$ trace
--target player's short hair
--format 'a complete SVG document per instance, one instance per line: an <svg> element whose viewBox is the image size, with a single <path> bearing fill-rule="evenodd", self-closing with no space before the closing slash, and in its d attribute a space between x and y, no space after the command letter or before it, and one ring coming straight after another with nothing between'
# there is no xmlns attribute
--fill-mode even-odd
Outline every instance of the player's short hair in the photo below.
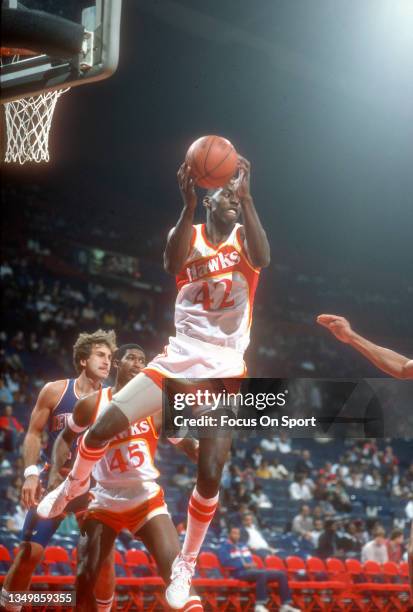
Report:
<svg viewBox="0 0 413 612"><path fill-rule="evenodd" d="M73 359L74 367L79 375L83 369L80 362L90 357L94 345L105 344L110 349L113 354L116 350L116 335L114 330L105 330L99 329L92 333L85 333L87 332L80 333L73 347Z"/></svg>
<svg viewBox="0 0 413 612"><path fill-rule="evenodd" d="M116 351L114 355L114 360L120 361L124 356L128 350L133 350L133 349L142 351L145 355L145 352L143 348L139 345L134 343L130 343L122 345L116 350Z"/></svg>

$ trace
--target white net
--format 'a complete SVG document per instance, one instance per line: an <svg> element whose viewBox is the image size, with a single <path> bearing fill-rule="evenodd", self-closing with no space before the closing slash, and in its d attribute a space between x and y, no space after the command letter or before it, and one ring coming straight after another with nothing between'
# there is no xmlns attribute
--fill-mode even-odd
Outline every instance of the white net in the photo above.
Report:
<svg viewBox="0 0 413 612"><path fill-rule="evenodd" d="M36 96L5 103L5 115L7 135L7 142L5 156L5 163L16 162L22 164L29 162L49 162L49 135L56 103L59 97L69 89L65 89L42 93Z"/></svg>
<svg viewBox="0 0 413 612"><path fill-rule="evenodd" d="M50 158L49 153L49 135L55 108L58 98L70 88L46 92L39 95L5 103L5 118L7 138L4 161L7 163L48 162ZM18 61L21 56L12 53L0 58L1 65Z"/></svg>

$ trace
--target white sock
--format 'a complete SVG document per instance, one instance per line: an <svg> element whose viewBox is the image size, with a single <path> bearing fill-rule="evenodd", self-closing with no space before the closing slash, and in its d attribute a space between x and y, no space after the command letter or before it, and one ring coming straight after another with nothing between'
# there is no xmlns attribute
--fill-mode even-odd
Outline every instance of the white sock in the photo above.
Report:
<svg viewBox="0 0 413 612"><path fill-rule="evenodd" d="M70 473L70 476L78 480L85 481L90 475L94 466L104 455L107 449L108 444L101 448L92 448L87 446L83 437L80 442L74 464Z"/></svg>
<svg viewBox="0 0 413 612"><path fill-rule="evenodd" d="M182 550L182 555L190 557L197 557L206 535L207 531L215 513L218 502L219 494L212 498L204 498L195 487L190 499L189 503L187 521L187 528L184 542Z"/></svg>

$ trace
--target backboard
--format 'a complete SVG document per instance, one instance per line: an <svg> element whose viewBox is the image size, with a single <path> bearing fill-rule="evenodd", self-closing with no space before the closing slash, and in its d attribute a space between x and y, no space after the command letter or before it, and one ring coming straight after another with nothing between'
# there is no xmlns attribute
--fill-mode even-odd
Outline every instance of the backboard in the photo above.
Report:
<svg viewBox="0 0 413 612"><path fill-rule="evenodd" d="M123 0L23 0L23 4L16 0L3 0L1 12L2 65L0 73L1 103L37 95L43 92L63 89L85 84L110 77L117 68L119 52L121 5ZM10 61L5 55L10 48L16 49L17 60ZM26 49L30 51L29 55L19 53L19 49Z"/></svg>

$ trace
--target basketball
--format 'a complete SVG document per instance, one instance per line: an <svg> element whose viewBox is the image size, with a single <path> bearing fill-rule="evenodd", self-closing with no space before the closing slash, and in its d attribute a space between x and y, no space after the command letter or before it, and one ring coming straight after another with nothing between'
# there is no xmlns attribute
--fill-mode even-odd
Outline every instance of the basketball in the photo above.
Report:
<svg viewBox="0 0 413 612"><path fill-rule="evenodd" d="M214 135L210 135L201 137L192 143L187 152L186 157L186 161L191 167L191 173L198 185L207 189L221 187L227 184L237 171L238 163L238 155L234 147L230 141L222 137Z"/></svg>

